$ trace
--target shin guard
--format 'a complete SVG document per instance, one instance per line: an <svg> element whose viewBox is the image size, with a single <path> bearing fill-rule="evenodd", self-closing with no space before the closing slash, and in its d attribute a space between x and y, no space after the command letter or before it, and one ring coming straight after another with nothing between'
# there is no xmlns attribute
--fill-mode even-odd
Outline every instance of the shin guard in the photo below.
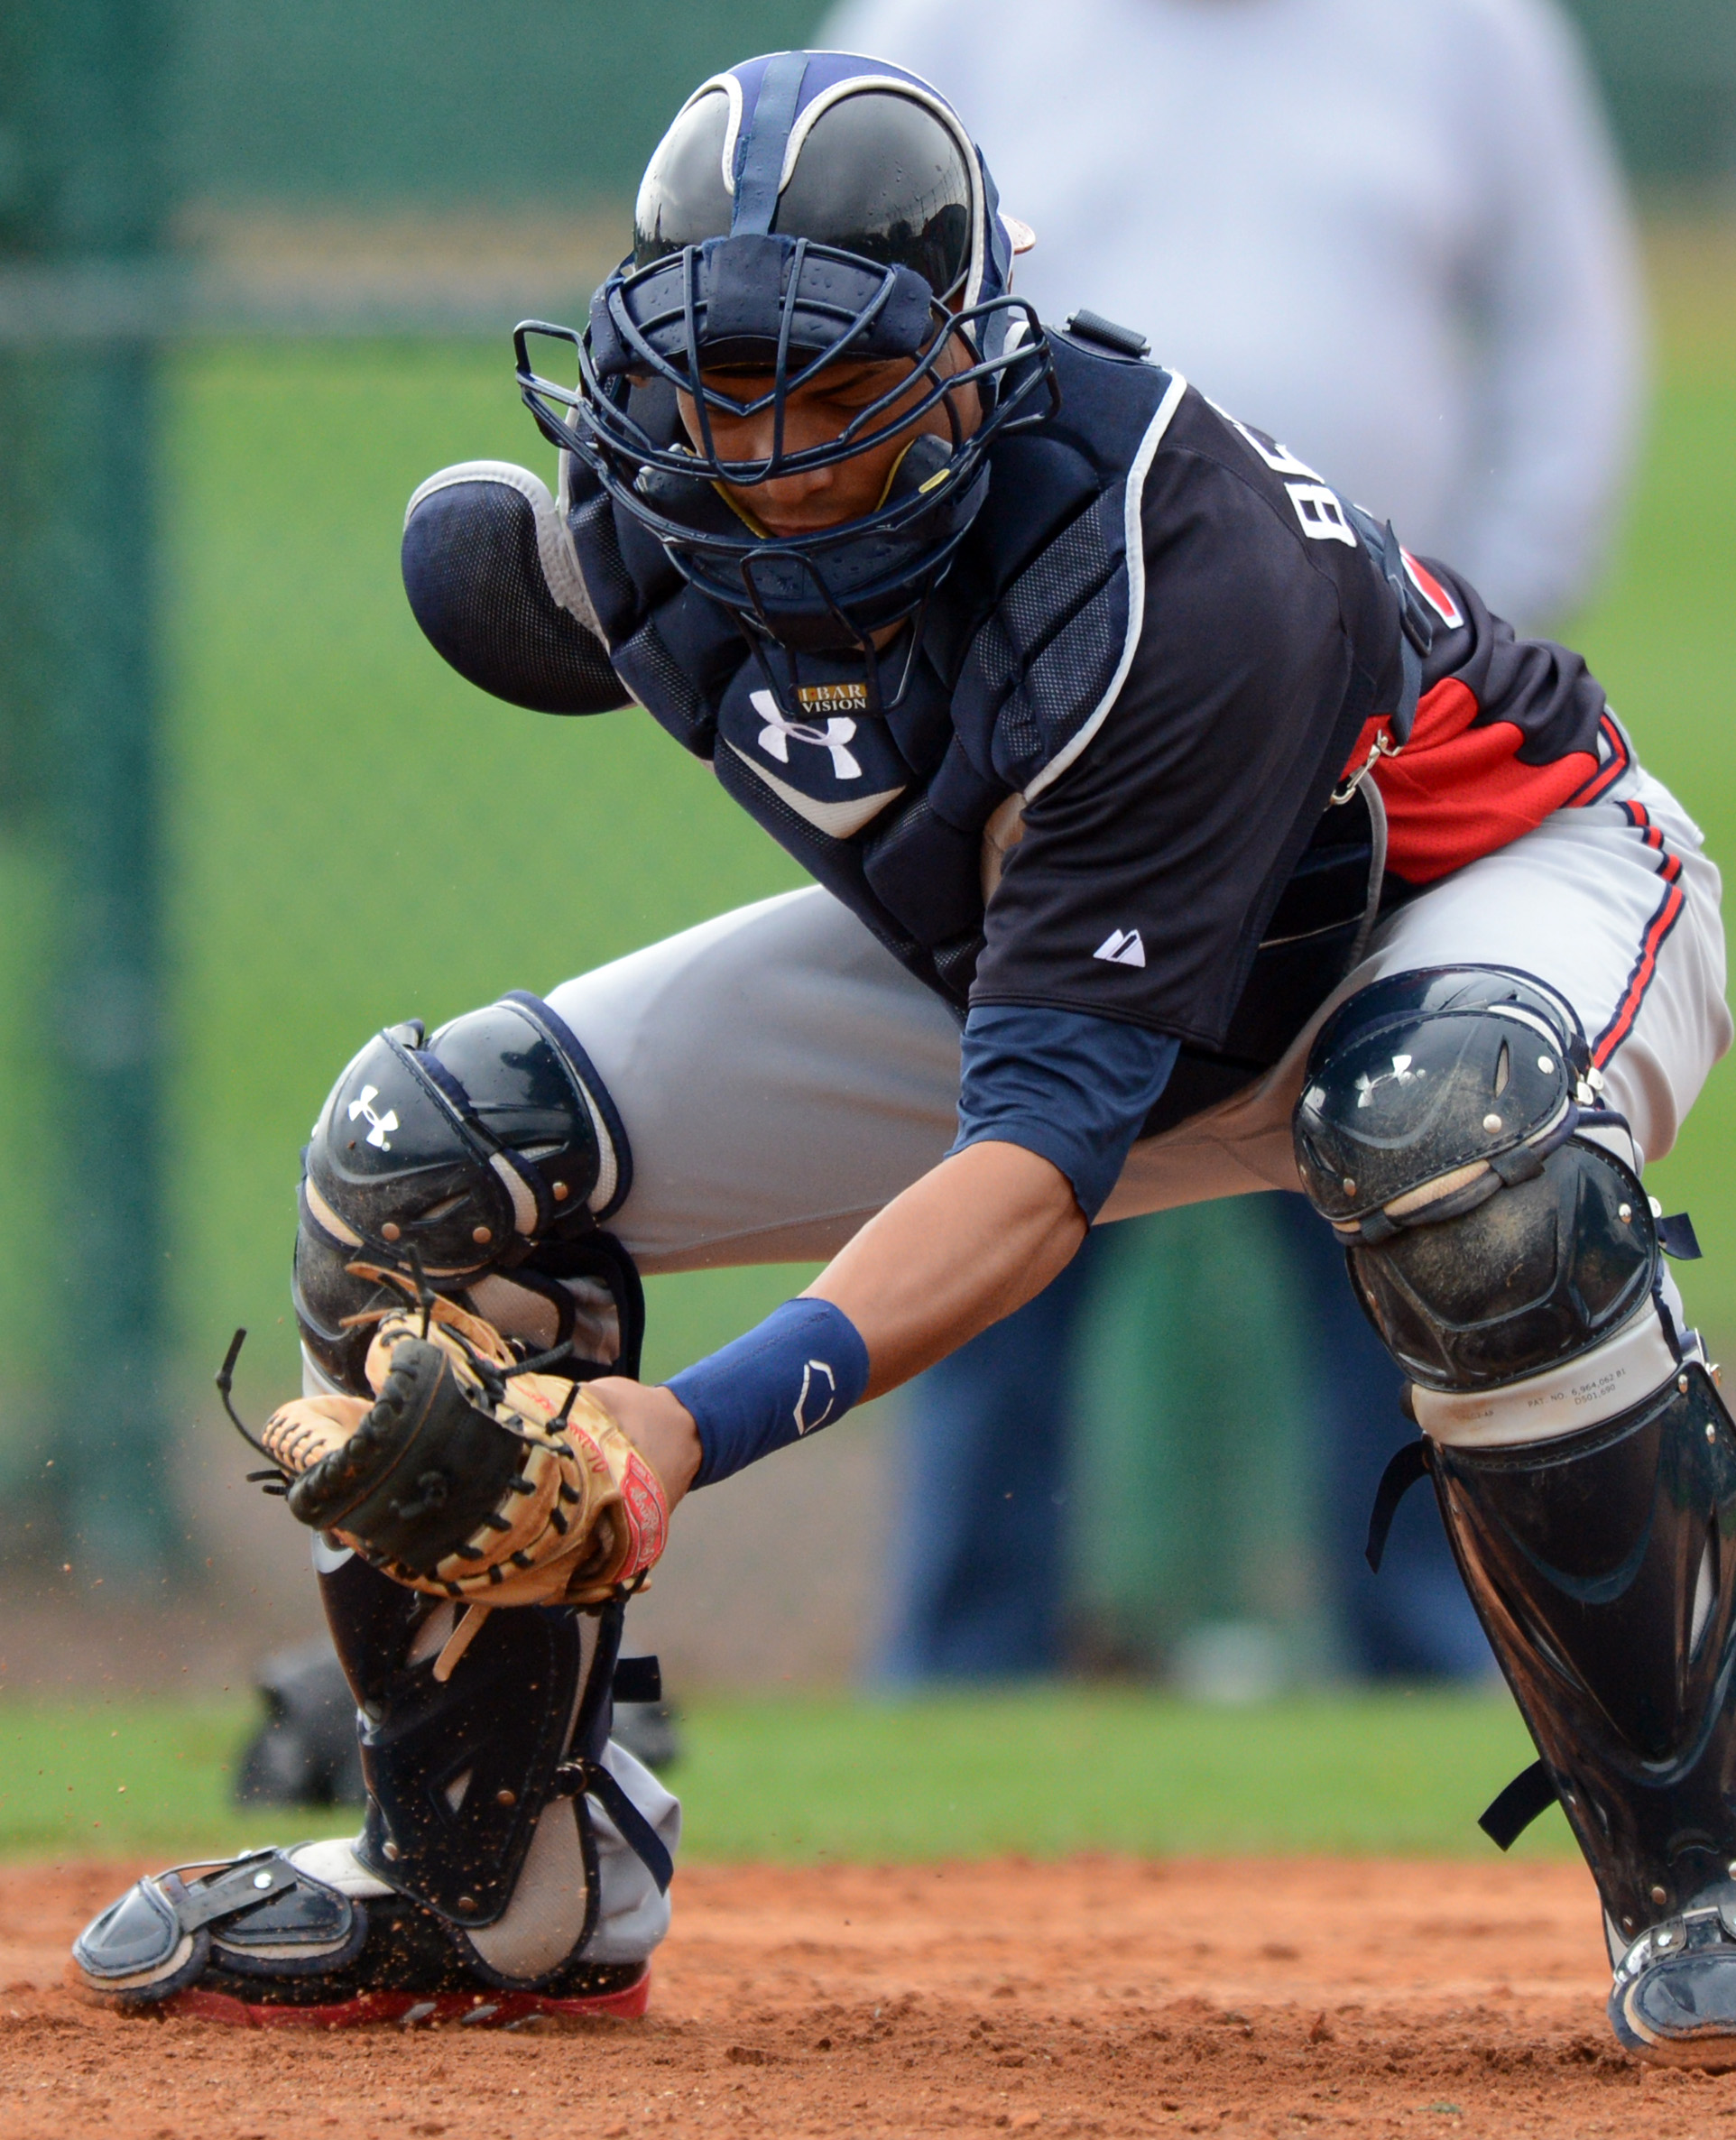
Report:
<svg viewBox="0 0 1736 2140"><path fill-rule="evenodd" d="M531 1980L594 1943L602 1906L597 1817L637 1860L661 1901L673 1870L668 1846L614 1775L609 1744L614 1681L625 1609L620 1601L596 1610L510 1608L489 1612L447 1677L440 1669L459 1609L439 1603L431 1610L353 1555L320 1573L337 1651L357 1696L368 1813L354 1853L364 1870L442 1918L480 1973L493 1982ZM397 1600L408 1596L413 1610L407 1619ZM535 1930L523 1930L528 1905Z"/></svg>
<svg viewBox="0 0 1736 2140"><path fill-rule="evenodd" d="M1736 2066L1736 1430L1705 1365L1692 1358L1651 1397L1578 1433L1501 1447L1427 1444L1428 1464L1458 1563L1541 1757L1484 1815L1484 1826L1503 1847L1552 1795L1559 1801L1597 1882L1614 1972L1609 2017L1622 2046L1651 2061L1710 2067Z"/></svg>
<svg viewBox="0 0 1736 2140"><path fill-rule="evenodd" d="M459 1653L453 1607L395 1585L355 1555L320 1543L316 1560L335 1645L357 1702L368 1810L360 1837L192 1868L141 1881L85 1931L73 1952L88 1987L125 2005L176 1999L213 2018L248 2022L437 2017L506 2021L535 2013L642 2012L648 1955L664 1934L679 1808L651 1775L608 1740L623 1608L504 1608L488 1613Z"/></svg>
<svg viewBox="0 0 1736 2140"><path fill-rule="evenodd" d="M1615 1952L1712 1887L1729 1886L1736 1840L1736 1721L1729 1702L1736 1660L1736 1434L1706 1369L1695 1361L1648 1400L1587 1430L1536 1443L1482 1448L1430 1444L1430 1465L1449 1536L1467 1585L1602 1896Z"/></svg>

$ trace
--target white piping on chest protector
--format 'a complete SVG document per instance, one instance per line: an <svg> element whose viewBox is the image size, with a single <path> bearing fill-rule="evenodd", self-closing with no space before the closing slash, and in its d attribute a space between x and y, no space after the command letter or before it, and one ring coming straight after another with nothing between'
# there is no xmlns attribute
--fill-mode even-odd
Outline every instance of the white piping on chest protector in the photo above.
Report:
<svg viewBox="0 0 1736 2140"><path fill-rule="evenodd" d="M902 785L870 795L830 802L812 798L771 772L726 736L721 739L734 755L803 819L831 838L848 839L906 790Z"/></svg>
<svg viewBox="0 0 1736 2140"><path fill-rule="evenodd" d="M1124 549L1129 605L1128 625L1121 657L1107 689L1077 733L1034 778L1023 792L1026 802L1032 801L1050 785L1084 752L1112 709L1124 684L1141 635L1144 619L1145 579L1141 510L1144 485L1155 455L1187 391L1187 382L1179 373L1175 373L1142 438L1126 478L1124 509Z"/></svg>

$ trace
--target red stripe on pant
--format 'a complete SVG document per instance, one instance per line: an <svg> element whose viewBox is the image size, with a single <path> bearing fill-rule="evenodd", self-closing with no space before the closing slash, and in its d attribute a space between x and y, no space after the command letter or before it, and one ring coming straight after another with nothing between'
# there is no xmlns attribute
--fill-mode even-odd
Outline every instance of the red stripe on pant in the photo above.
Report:
<svg viewBox="0 0 1736 2140"><path fill-rule="evenodd" d="M1647 843L1664 853L1658 874L1666 887L1663 898L1648 924L1639 951L1616 1011L1593 1047L1593 1063L1601 1069L1630 1031L1654 975L1661 946L1676 922L1685 902L1679 881L1682 864L1679 858L1663 851L1661 832L1650 823L1642 805L1624 805L1636 826L1647 827Z"/></svg>
<svg viewBox="0 0 1736 2140"><path fill-rule="evenodd" d="M1630 761L1628 751L1620 731L1606 715L1601 724L1602 733L1612 754L1568 800L1565 807L1584 807L1598 799L1629 767Z"/></svg>

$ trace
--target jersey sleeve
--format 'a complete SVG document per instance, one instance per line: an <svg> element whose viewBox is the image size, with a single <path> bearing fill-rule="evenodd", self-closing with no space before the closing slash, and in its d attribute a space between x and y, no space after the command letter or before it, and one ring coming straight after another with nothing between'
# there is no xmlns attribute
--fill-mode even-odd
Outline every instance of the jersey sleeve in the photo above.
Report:
<svg viewBox="0 0 1736 2140"><path fill-rule="evenodd" d="M1081 755L1027 801L1022 833L989 903L972 1003L1045 1005L1133 1023L1207 1047L1219 1047L1265 924L1368 715L1395 703L1399 685L1397 604L1324 485L1282 475L1283 450L1260 447L1190 392L1149 475L1142 504L1143 614L1122 688Z"/></svg>
<svg viewBox="0 0 1736 2140"><path fill-rule="evenodd" d="M1523 639L1490 610L1464 577L1438 562L1407 556L1406 568L1432 611L1435 633L1411 733L1400 752L1377 759L1372 776L1387 809L1389 872L1414 886L1424 886L1532 831L1556 809L1594 802L1627 765L1627 747L1601 687L1580 656L1553 641ZM1374 720L1359 739L1349 766L1361 766L1384 722Z"/></svg>
<svg viewBox="0 0 1736 2140"><path fill-rule="evenodd" d="M1173 1070L1179 1045L1172 1038L1139 1026L1059 1010L1020 1006L974 1006L963 1034L958 1130L952 1154L988 1140L1015 1144L1049 1160L1068 1180L1086 1221L1094 1220Z"/></svg>

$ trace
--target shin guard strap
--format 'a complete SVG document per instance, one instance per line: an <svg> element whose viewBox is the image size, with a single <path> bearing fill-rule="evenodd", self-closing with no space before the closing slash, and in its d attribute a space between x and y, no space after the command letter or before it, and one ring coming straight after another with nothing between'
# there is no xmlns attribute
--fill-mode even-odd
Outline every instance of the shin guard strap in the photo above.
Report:
<svg viewBox="0 0 1736 2140"><path fill-rule="evenodd" d="M1477 1825L1505 1853L1531 1823L1558 1801L1558 1794L1547 1766L1539 1757L1517 1775L1480 1816Z"/></svg>
<svg viewBox="0 0 1736 2140"><path fill-rule="evenodd" d="M1384 1469L1371 1513L1364 1555L1372 1573L1380 1573L1392 1522L1404 1496L1425 1476L1429 1468L1428 1443L1421 1438L1397 1450Z"/></svg>
<svg viewBox="0 0 1736 2140"><path fill-rule="evenodd" d="M590 1795L599 1802L625 1842L645 1866L660 1894L666 1893L674 1875L673 1859L653 1827L610 1770L600 1763L582 1760L564 1764L556 1773L556 1788L577 1795Z"/></svg>

